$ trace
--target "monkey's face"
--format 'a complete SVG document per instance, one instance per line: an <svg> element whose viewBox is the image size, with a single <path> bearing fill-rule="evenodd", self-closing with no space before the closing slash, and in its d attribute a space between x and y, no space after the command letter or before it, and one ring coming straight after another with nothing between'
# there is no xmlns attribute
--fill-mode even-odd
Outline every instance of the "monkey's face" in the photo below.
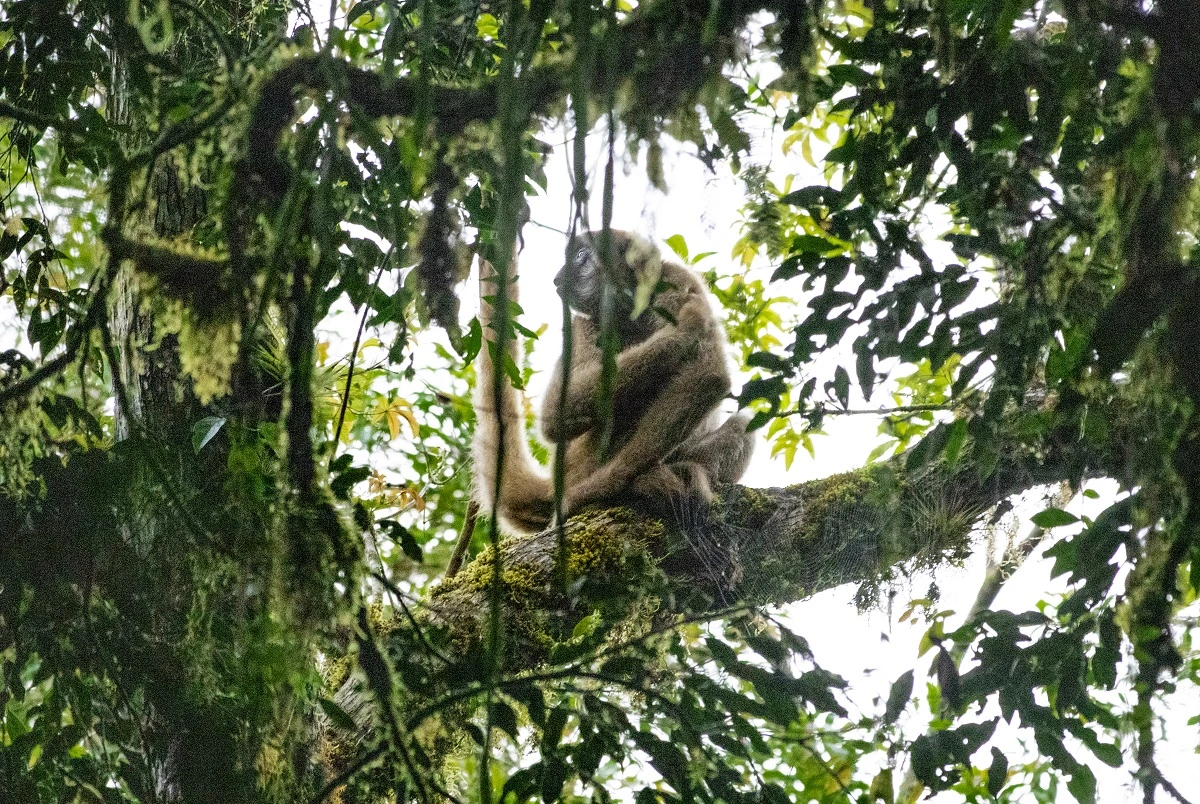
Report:
<svg viewBox="0 0 1200 804"><path fill-rule="evenodd" d="M639 287L648 295L657 284L661 270L661 257L654 244L636 235L618 230L611 230L606 234L610 241L606 244L604 232L585 232L575 235L569 244L567 261L554 280L560 294L576 312L598 318L605 289L610 289L617 317L627 319L639 307L645 310L645 303L638 305ZM605 253L611 253L611 266L605 266Z"/></svg>

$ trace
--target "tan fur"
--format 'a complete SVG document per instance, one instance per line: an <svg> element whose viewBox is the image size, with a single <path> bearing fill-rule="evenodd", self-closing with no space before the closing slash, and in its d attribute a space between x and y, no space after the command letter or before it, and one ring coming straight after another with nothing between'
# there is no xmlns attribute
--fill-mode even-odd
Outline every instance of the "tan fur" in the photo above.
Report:
<svg viewBox="0 0 1200 804"><path fill-rule="evenodd" d="M662 261L656 249L640 237L613 230L614 276L619 289L616 322L620 340L613 394L613 424L606 456L599 453L602 423L595 412L603 362L597 332L601 290L598 232L579 235L555 284L572 289L574 347L570 366L564 368L561 358L543 400L540 421L542 434L551 442L567 440L563 510L567 516L589 506L631 497L667 512L684 499L709 501L713 482L736 482L746 467L753 444L740 415L717 427L716 409L731 387L724 354L725 340L699 279L686 267ZM496 460L503 447L503 463L498 510L506 529L530 533L548 526L553 515L553 477L535 464L526 443L524 400L504 378L496 406L492 348L485 344L478 357L475 402L477 422L474 446L476 495L484 511L490 511L496 492ZM650 309L631 319L634 291L640 277L658 278L667 288L655 296ZM481 296L497 295L495 274L489 264L481 263ZM495 343L494 311L485 302L480 313L486 339ZM507 351L519 366L519 350L515 338L508 338ZM564 372L569 379L566 405L559 407ZM516 279L509 282L509 299L516 299Z"/></svg>

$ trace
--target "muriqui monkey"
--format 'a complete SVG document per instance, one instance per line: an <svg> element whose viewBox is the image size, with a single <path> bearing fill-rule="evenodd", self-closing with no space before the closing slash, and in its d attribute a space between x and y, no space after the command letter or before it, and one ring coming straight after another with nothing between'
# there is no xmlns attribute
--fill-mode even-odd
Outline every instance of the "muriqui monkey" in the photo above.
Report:
<svg viewBox="0 0 1200 804"><path fill-rule="evenodd" d="M612 395L612 425L605 455L599 453L602 426L596 408L603 363L597 333L606 272L601 259L601 232L582 233L571 240L568 261L554 281L573 310L574 345L569 367L560 359L543 400L540 424L543 436L551 442L567 441L563 511L568 516L592 504L630 499L663 513L688 500L711 501L713 482L736 483L749 463L753 442L743 415L736 415L718 426L718 406L732 386L725 358L725 339L699 279L686 267L663 261L656 247L638 235L611 230L614 319L619 341ZM490 511L495 491L496 458L503 437L504 463L498 510L505 527L511 530L533 533L549 525L553 515L553 480L534 463L527 446L522 397L503 380L498 412L495 408L493 359L486 344L478 358L475 403L477 426L474 441L475 491L483 511ZM638 286L661 289L638 315L633 315ZM495 295L494 269L481 261L481 295ZM495 342L491 304L483 303L480 316L486 338ZM565 407L559 407L564 371L569 377ZM519 366L516 339L509 339L509 353ZM509 283L509 298L516 300L516 282Z"/></svg>

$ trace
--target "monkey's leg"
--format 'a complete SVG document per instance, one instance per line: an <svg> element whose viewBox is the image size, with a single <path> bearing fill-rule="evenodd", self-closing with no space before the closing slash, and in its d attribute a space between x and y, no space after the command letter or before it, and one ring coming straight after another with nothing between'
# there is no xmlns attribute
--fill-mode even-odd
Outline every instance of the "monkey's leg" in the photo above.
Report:
<svg viewBox="0 0 1200 804"><path fill-rule="evenodd" d="M746 431L749 414L739 413L728 419L715 429L695 434L667 457L663 463L650 468L635 478L628 489L629 493L653 514L660 516L679 515L702 510L712 500L714 483L735 483L741 478L752 456L755 440L753 434Z"/></svg>
<svg viewBox="0 0 1200 804"><path fill-rule="evenodd" d="M611 458L569 492L566 508L569 512L589 503L612 498L625 491L636 478L662 463L664 457L677 448L707 417L729 390L730 382L722 367L711 367L701 364L688 367L673 375L636 424L628 439Z"/></svg>
<svg viewBox="0 0 1200 804"><path fill-rule="evenodd" d="M728 419L714 430L694 436L685 442L664 460L670 467L679 464L697 464L703 467L713 482L722 483L736 483L744 473L751 459L755 443L755 436L746 429L750 419L749 413L739 412Z"/></svg>

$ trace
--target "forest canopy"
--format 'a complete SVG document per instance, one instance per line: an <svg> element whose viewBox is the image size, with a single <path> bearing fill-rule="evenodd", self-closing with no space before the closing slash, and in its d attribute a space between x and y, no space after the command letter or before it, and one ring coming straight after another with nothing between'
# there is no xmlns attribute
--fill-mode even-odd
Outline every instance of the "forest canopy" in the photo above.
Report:
<svg viewBox="0 0 1200 804"><path fill-rule="evenodd" d="M20 802L592 802L768 804L846 802L1115 800L1096 780L1120 775L1147 801L1200 802L1195 780L1161 770L1164 712L1184 710L1200 751L1200 504L1200 251L1196 172L1200 143L1200 7L1191 2L652 0L333 0L327 8L278 0L5 0L0 22L0 800ZM782 464L808 449L830 419L868 414L880 423L876 451L860 469L782 488L721 487L709 508L659 519L629 506L587 511L535 536L508 537L470 500L473 360L486 347L467 270L476 256L497 267L496 333L553 354L571 343L530 329L511 285L524 233L535 227L611 231L617 170L634 170L670 199L672 153L736 179L745 192L733 253L693 254L691 232L669 233L664 257L693 267L715 299L740 372L731 397ZM903 617L924 618L923 664L899 675L874 710L847 707L847 680L823 668L785 605L849 583L866 609L918 571L964 560L1022 493L1037 489L1053 501L1032 516L1033 530L993 557L973 610L952 620L934 597L912 601ZM1017 613L993 606L1002 583L1034 551L1047 554L1065 591ZM533 216L551 158L569 159L573 181L554 222ZM1065 510L1102 478L1115 490L1091 517ZM509 361L501 379L524 387L534 365Z"/></svg>

